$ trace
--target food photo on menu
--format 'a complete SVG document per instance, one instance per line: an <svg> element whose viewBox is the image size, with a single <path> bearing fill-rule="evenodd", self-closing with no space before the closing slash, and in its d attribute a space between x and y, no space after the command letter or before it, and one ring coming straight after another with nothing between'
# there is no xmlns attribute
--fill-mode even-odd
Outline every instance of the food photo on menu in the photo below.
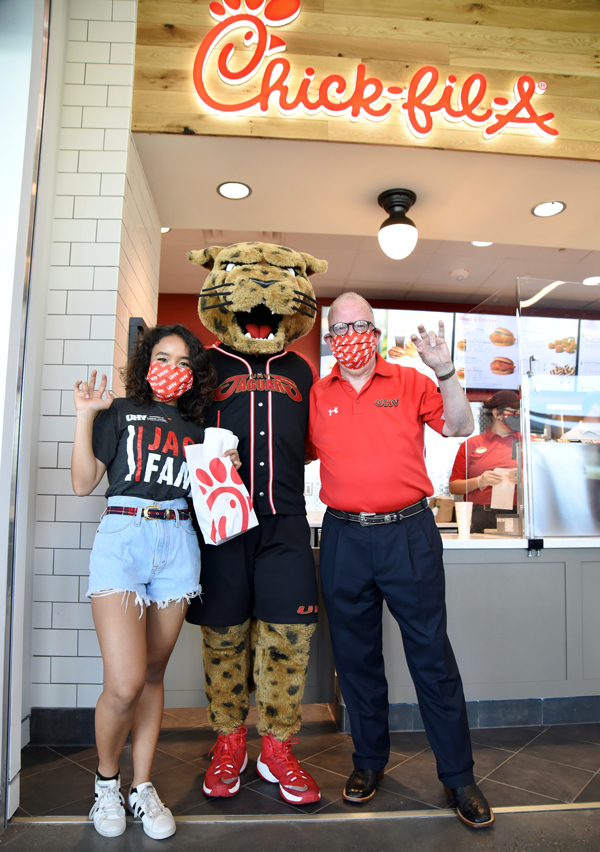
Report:
<svg viewBox="0 0 600 852"><path fill-rule="evenodd" d="M446 312L413 310L387 310L387 330L386 347L382 349L382 353L388 362L411 367L433 378L433 371L423 363L419 356L416 345L411 341L411 336L418 333L418 324L423 324L429 330L437 331L439 320L444 321L445 338L451 353L453 338L454 314Z"/></svg>
<svg viewBox="0 0 600 852"><path fill-rule="evenodd" d="M564 376L575 376L578 372L579 328L579 320L575 319L524 316L520 318L521 332L521 368L524 374L530 369L537 375Z"/></svg>
<svg viewBox="0 0 600 852"><path fill-rule="evenodd" d="M454 360L459 380L468 387L496 390L510 389L515 391L519 385L519 368L517 323L516 317L469 313L456 315L455 330L456 345L454 349Z"/></svg>

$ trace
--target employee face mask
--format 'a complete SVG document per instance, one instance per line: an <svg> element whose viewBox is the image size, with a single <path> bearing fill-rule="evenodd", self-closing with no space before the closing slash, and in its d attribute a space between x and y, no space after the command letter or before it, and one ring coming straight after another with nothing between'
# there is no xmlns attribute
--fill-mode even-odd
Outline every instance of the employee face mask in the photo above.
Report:
<svg viewBox="0 0 600 852"><path fill-rule="evenodd" d="M332 335L331 340L331 345L333 353L337 361L345 367L349 369L356 370L360 369L368 363L377 350L377 342L372 330L358 335L354 330L349 330L345 335Z"/></svg>
<svg viewBox="0 0 600 852"><path fill-rule="evenodd" d="M193 370L189 368L155 362L151 362L146 378L154 394L160 401L169 402L178 398L191 389L193 382Z"/></svg>
<svg viewBox="0 0 600 852"><path fill-rule="evenodd" d="M513 432L518 432L520 428L520 414L511 415L507 414L503 414L502 418L507 427Z"/></svg>

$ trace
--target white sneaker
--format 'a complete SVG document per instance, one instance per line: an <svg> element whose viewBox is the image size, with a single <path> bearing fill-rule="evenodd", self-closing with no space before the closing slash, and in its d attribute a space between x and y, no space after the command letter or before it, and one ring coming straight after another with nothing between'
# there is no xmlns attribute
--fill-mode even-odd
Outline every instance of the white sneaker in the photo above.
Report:
<svg viewBox="0 0 600 852"><path fill-rule="evenodd" d="M107 837L116 837L122 835L126 828L126 816L123 797L120 791L120 778L105 781L95 778L95 792L96 800L89 814L89 819L93 819L95 829L101 835Z"/></svg>
<svg viewBox="0 0 600 852"><path fill-rule="evenodd" d="M162 802L151 782L143 782L137 786L135 791L130 792L128 799L128 807L135 818L141 819L144 831L151 839L163 839L169 837L175 833L176 829L175 821L171 812Z"/></svg>

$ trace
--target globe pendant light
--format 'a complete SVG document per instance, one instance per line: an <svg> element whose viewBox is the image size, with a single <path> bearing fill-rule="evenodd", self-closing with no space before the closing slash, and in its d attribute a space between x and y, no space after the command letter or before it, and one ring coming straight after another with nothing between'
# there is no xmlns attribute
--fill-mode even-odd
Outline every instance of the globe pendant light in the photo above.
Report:
<svg viewBox="0 0 600 852"><path fill-rule="evenodd" d="M385 209L388 217L382 224L378 233L379 244L386 255L393 259L402 259L407 257L415 248L418 238L418 231L413 221L407 217L406 213L416 201L416 195L413 191L406 189L391 189L381 193L378 198L378 204Z"/></svg>

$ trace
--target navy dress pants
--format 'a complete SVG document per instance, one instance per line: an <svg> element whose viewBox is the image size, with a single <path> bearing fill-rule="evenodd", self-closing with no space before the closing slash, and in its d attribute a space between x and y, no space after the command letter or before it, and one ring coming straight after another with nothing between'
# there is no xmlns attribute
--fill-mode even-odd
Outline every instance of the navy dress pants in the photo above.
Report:
<svg viewBox="0 0 600 852"><path fill-rule="evenodd" d="M349 715L355 751L353 758L355 767L380 771L387 765L390 748L388 716L388 685L385 676L382 643L382 609L384 600L400 628L407 662L415 687L426 732L437 762L438 776L450 789L474 782L472 752L462 682L446 630L445 585L441 539L430 509L396 523L366 527L325 514L321 542L321 585L330 626L336 670Z"/></svg>

